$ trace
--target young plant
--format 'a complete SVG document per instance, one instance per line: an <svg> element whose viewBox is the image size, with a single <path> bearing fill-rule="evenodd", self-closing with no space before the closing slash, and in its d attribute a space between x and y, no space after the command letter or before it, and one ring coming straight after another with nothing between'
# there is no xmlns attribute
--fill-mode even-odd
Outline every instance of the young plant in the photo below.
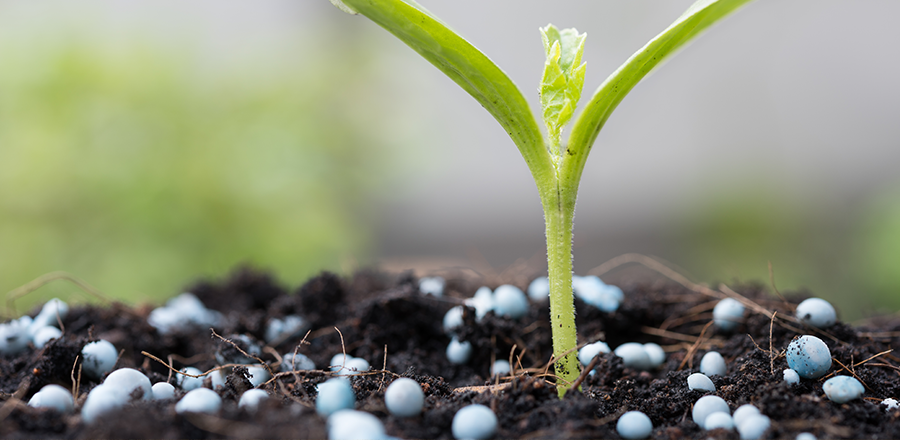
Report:
<svg viewBox="0 0 900 440"><path fill-rule="evenodd" d="M581 60L585 37L574 29L559 30L552 25L540 29L547 58L540 87L542 115L547 134L543 135L523 95L502 70L480 51L445 25L441 20L411 0L329 0L345 12L364 15L396 36L443 72L476 99L503 127L520 151L536 183L544 211L550 291L550 309L558 392L562 396L579 374L572 283L572 237L575 202L584 165L596 137L610 115L627 93L656 66L708 27L750 0L699 0L671 25L634 54L600 85L575 121L565 145L561 142L562 130L572 117L583 87L585 67Z"/></svg>

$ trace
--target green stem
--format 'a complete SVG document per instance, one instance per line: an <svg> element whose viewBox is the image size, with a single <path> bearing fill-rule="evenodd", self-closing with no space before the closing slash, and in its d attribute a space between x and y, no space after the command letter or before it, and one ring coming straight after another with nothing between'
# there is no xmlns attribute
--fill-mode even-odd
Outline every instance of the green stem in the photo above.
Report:
<svg viewBox="0 0 900 440"><path fill-rule="evenodd" d="M542 200L545 218L550 290L550 319L552 331L555 374L560 378L557 384L558 392L561 398L580 373L577 352L573 350L577 344L577 333L575 325L575 315L572 285L572 237L574 210L575 191L566 189L558 179L555 183L555 190L543 192Z"/></svg>

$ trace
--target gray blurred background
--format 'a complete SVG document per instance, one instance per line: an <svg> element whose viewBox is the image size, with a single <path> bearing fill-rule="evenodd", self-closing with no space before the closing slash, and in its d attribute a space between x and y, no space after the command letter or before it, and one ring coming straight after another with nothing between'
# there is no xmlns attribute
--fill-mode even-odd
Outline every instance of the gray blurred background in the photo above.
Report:
<svg viewBox="0 0 900 440"><path fill-rule="evenodd" d="M242 261L270 269L291 286L322 269L345 272L374 263L393 270L415 268L420 275L463 264L498 271L524 259L540 266L544 250L542 212L534 183L511 140L486 111L435 68L367 19L342 13L325 0L245 2L230 1L0 1L0 291L8 291L47 271L68 270L112 296L135 302L161 300L199 276L220 276ZM617 109L598 138L584 173L575 216L575 272L581 275L618 254L640 252L669 260L697 282L761 281L768 284L768 262L772 263L780 290L807 289L838 304L844 319L900 309L900 82L898 3L893 1L757 0L710 30L638 85ZM538 28L550 23L587 32L585 102L608 74L691 5L692 0L558 1L421 1L504 69L536 108L543 55ZM72 293L70 287L50 286L29 297L33 300Z"/></svg>

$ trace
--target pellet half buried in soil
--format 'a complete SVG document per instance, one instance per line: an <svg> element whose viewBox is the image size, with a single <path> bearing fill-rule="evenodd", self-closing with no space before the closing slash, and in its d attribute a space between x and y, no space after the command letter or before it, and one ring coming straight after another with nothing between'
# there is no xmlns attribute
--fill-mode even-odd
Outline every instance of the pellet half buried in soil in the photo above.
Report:
<svg viewBox="0 0 900 440"><path fill-rule="evenodd" d="M794 438L799 432L811 432L819 438L900 438L900 410L887 411L878 403L885 398L900 398L900 359L891 352L866 360L900 345L900 317L882 317L856 328L841 322L822 332L752 312L736 331L724 335L711 326L704 335L704 343L691 351L692 343L710 320L715 299L673 283L637 281L621 283L626 299L616 313L605 313L576 300L579 344L602 339L614 348L625 342L656 342L667 349L667 360L659 369L643 372L624 367L620 359L611 354L601 355L594 374L586 377L580 389L560 399L544 369L552 351L547 304L533 304L527 316L515 321L489 313L479 322L467 307L458 336L474 345L472 360L463 366L449 363L444 351L451 338L442 331L442 320L446 311L474 293L480 281L461 274L447 277L448 292L441 298L419 294L415 276L366 270L345 278L325 272L296 287L284 286L272 275L243 266L222 280L202 280L188 286L207 306L222 313L226 321L216 330L219 335L246 334L262 342L268 320L297 313L313 326L309 334L288 338L260 355L277 373L276 356L297 350L324 371L334 355L342 352L365 359L378 372L351 377L357 408L379 417L389 435L400 438L452 438L450 428L454 414L462 407L477 402L495 410L500 424L495 438L619 438L614 427L619 415L634 409L648 414L653 424L652 438L735 439L738 433L721 430L704 432L691 419L692 404L706 393L687 389L686 376L697 371L701 357L712 348L722 354L729 368L726 376L711 376L718 394L733 409L750 402L773 420L767 438ZM58 384L72 390L75 367L78 406L98 383L76 374L80 347L91 340L108 339L122 352L116 367L138 368L154 381L176 382L166 367L140 353L148 352L177 368L193 366L205 371L216 366L214 354L223 343L202 327L160 336L145 320L152 307L131 308L117 303L106 307L76 305L64 320L65 335L42 348L0 358L0 438L326 438L325 420L314 412L316 385L329 377L321 370L282 375L265 386L271 396L254 414L237 407L240 392L250 385L240 367L227 375L222 411L215 415L177 415L172 401L135 403L92 425L84 425L77 413L64 415L23 404L45 384ZM855 375L866 384L865 398L838 405L824 397L821 380L802 380L796 386L783 383L781 371L787 367L782 351L799 334L813 334L826 341L836 361L830 373ZM426 397L422 415L400 419L389 414L383 402L385 388L397 377L409 377L421 383ZM755 284L733 287L737 292L780 316L791 316L790 306ZM518 378L489 378L491 362L511 358ZM787 295L793 305L810 294ZM842 371L841 363L853 371Z"/></svg>

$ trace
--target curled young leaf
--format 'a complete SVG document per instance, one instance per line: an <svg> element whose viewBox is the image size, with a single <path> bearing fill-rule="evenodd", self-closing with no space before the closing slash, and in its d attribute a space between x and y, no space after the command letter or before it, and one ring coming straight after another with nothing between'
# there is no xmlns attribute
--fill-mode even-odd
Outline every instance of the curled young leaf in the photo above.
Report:
<svg viewBox="0 0 900 440"><path fill-rule="evenodd" d="M540 88L542 111L542 116L548 131L549 147L554 158L558 158L561 130L572 117L583 88L586 64L581 62L586 34L579 34L575 28L559 30L550 23L544 28L540 28L543 43L546 55L546 60Z"/></svg>

